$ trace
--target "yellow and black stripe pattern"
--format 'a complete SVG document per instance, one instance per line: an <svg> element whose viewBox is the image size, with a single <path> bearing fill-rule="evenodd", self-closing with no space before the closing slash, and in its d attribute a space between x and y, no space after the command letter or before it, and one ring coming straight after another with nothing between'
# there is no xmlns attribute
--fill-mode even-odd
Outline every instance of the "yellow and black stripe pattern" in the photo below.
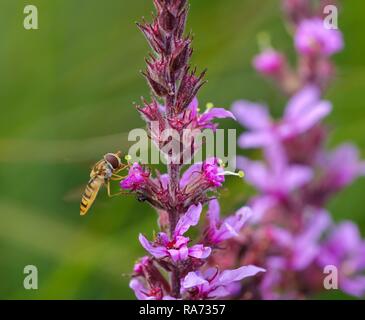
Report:
<svg viewBox="0 0 365 320"><path fill-rule="evenodd" d="M98 176L94 176L96 177L91 178L88 183L82 197L80 205L80 213L81 215L85 215L88 211L92 205L99 191L99 190L102 185L104 180L103 177Z"/></svg>

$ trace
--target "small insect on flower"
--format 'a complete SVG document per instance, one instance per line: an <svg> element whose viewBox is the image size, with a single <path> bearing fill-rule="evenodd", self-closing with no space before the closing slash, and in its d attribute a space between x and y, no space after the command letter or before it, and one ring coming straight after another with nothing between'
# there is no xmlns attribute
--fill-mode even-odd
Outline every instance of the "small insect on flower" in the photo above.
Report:
<svg viewBox="0 0 365 320"><path fill-rule="evenodd" d="M121 160L121 152L119 151L115 153L108 153L104 155L103 159L98 162L94 165L90 174L90 179L82 196L80 207L80 214L85 216L92 205L101 187L105 184L107 188L108 194L111 197L116 195L111 195L110 190L110 180L121 180L126 177L118 175L119 172L129 167L129 164L123 164Z"/></svg>

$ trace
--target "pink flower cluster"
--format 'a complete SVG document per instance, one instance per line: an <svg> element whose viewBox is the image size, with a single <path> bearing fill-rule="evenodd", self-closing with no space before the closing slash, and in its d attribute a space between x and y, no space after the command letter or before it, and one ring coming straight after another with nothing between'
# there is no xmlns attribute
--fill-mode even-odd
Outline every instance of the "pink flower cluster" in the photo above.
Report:
<svg viewBox="0 0 365 320"><path fill-rule="evenodd" d="M136 263L130 285L138 299L157 300L186 299L213 299L231 296L237 288L237 284L243 279L264 271L264 269L250 265L229 270L210 268L206 262L220 250L218 244L225 240L237 236L250 215L250 210L246 207L230 217L220 221L216 196L227 175L233 173L225 171L222 162L213 156L200 163L196 163L185 169L184 164L184 154L188 151L196 152L198 147L193 138L188 143L184 143L182 150L164 154L168 157L177 160L168 162L166 174L154 173L150 169L138 163L131 164L128 176L120 182L121 188L136 194L139 201L146 201L158 211L160 231L150 240L143 234L139 234L139 241L148 254ZM218 126L212 120L222 118L235 118L231 112L222 108L207 108L206 112L200 113L196 96L204 81L205 72L199 75L188 66L192 51L190 37L184 36L188 6L188 0L153 0L157 13L152 23L137 24L145 36L153 52L147 62L147 69L143 73L152 91L151 102L143 100L142 106L136 107L146 122L151 139L161 151L169 142L161 138L164 131L172 129L180 135L180 141L184 141L183 134L184 129L197 130L210 129L214 131ZM209 209L207 227L194 243L187 234L190 228L198 225L204 206L209 203Z"/></svg>
<svg viewBox="0 0 365 320"><path fill-rule="evenodd" d="M225 267L233 267L237 264L256 264L264 267L268 271L261 277L251 278L244 292L239 291L236 298L265 299L282 299L307 298L325 290L323 283L325 277L324 270L326 266L335 266L338 271L338 284L341 290L351 295L361 297L365 295L365 243L356 224L350 221L335 223L326 208L328 200L359 177L365 175L365 162L360 161L357 149L351 144L345 144L332 151L326 149L327 128L323 123L324 118L332 111L332 104L321 96L328 82L332 77L332 73L322 72L325 64L332 69L331 55L340 51L343 47L342 33L337 30L326 30L311 1L304 0L296 1L284 0L284 7L295 32L294 40L300 66L297 72L290 71L284 55L271 49L262 53L254 59L254 65L257 71L267 77L280 79L280 84L289 97L289 101L281 118L273 120L266 106L246 101L238 101L233 105L232 110L237 119L247 130L239 137L238 144L243 148L258 148L262 150L263 160L252 160L245 157L238 157L238 164L246 173L246 179L258 192L249 202L254 213L249 225L240 232L240 236L229 240L227 245L230 249L211 259L213 265L219 264ZM296 86L287 87L288 83L293 84L293 78Z"/></svg>
<svg viewBox="0 0 365 320"><path fill-rule="evenodd" d="M334 67L330 59L331 56L339 52L343 49L344 45L343 37L341 31L331 28L330 30L325 23L322 14L323 8L327 1L326 0L318 1L319 5L313 7L310 1L287 0L283 2L283 7L294 31L294 45L298 55L297 68L292 68L284 54L268 46L258 55L254 58L253 63L254 68L261 74L269 78L274 79L284 93L291 95L301 88L308 84L315 85L322 90L326 89L334 74Z"/></svg>

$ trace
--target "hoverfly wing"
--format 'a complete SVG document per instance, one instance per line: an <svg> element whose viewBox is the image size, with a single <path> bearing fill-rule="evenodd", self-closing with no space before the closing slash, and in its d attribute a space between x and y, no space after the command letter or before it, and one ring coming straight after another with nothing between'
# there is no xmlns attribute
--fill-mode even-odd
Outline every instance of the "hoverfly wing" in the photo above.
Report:
<svg viewBox="0 0 365 320"><path fill-rule="evenodd" d="M65 193L62 200L68 203L75 202L79 201L82 196L85 189L85 187L84 185L80 185L76 187L69 190Z"/></svg>

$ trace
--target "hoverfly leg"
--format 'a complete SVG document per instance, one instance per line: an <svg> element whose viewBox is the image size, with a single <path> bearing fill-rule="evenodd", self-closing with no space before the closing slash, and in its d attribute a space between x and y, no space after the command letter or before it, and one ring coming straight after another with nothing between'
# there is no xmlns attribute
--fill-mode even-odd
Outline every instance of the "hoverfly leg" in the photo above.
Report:
<svg viewBox="0 0 365 320"><path fill-rule="evenodd" d="M114 176L115 175L129 167L129 165L122 165L119 169L114 172Z"/></svg>
<svg viewBox="0 0 365 320"><path fill-rule="evenodd" d="M111 178L110 179L114 181L118 181L122 180L126 178L126 176L122 176L114 174L113 174Z"/></svg>
<svg viewBox="0 0 365 320"><path fill-rule="evenodd" d="M111 198L117 196L124 194L124 195L129 194L131 194L123 191L118 192L114 194L111 194L110 186L110 182L109 182L106 184L108 196Z"/></svg>

